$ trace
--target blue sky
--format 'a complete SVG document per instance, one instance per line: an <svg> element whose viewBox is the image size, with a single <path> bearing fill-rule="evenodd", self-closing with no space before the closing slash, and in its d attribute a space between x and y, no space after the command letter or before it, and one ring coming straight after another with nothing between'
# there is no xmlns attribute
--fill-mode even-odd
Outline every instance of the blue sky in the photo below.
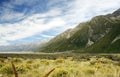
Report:
<svg viewBox="0 0 120 77"><path fill-rule="evenodd" d="M0 45L9 45L19 43L25 43L44 40L47 40L66 30L67 29L72 28L79 24L80 22L84 22L89 20L93 17L99 15L103 15L109 13L111 13L119 8L120 8L120 0L0 0Z"/></svg>

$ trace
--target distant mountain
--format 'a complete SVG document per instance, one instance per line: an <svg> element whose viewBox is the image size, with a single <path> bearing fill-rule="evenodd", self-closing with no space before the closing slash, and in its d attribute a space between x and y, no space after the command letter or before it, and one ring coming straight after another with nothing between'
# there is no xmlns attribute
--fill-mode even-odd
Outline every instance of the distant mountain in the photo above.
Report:
<svg viewBox="0 0 120 77"><path fill-rule="evenodd" d="M4 46L0 46L0 52L12 52L10 51L15 52L20 52L24 51L28 52L26 51L31 51L31 52L35 50L36 48L41 46L44 42L43 41L39 41L37 42L28 43L20 44L8 45Z"/></svg>
<svg viewBox="0 0 120 77"><path fill-rule="evenodd" d="M97 16L93 18L89 21L87 22L81 23L76 27L72 29L68 29L68 30L60 34L54 38L52 39L41 47L38 48L37 51L48 52L56 52L69 51L74 50L72 51L85 52L102 52L100 53L107 52L112 52L112 53L116 52L120 52L120 9L118 9L118 10L112 13L113 14L103 15Z"/></svg>

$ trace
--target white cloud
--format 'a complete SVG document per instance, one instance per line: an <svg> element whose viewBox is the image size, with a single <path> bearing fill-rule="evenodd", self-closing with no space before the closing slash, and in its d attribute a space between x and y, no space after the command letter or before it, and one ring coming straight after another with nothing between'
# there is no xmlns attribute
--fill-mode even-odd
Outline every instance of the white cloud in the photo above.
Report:
<svg viewBox="0 0 120 77"><path fill-rule="evenodd" d="M8 3L8 4L4 2L1 6L0 10L0 14L1 18L0 16L0 22L12 21L15 20L13 21L21 19L25 17L25 11L27 10L22 11L24 12L19 12L12 10L16 7L11 3L13 2Z"/></svg>
<svg viewBox="0 0 120 77"><path fill-rule="evenodd" d="M117 1L111 0L75 0L69 4L67 5L72 5L73 7L69 9L68 13L65 18L66 18L68 19L66 20L71 19L70 22L73 22L78 24L80 22L86 21L95 16L98 15L106 14L111 13L119 8L120 8L120 4L119 6L120 2L120 0L115 0Z"/></svg>
<svg viewBox="0 0 120 77"><path fill-rule="evenodd" d="M0 46L9 45L9 43L5 40L0 39Z"/></svg>
<svg viewBox="0 0 120 77"><path fill-rule="evenodd" d="M28 15L31 14L33 14L37 8L39 8L37 9L41 8L39 6L41 5L38 6L34 4L38 3L39 5L38 1L39 3L39 0L11 0L3 2L0 6L0 15L1 19L0 17L0 22L6 22L18 20L22 19L28 16L26 14L26 11ZM38 7L36 8L34 7ZM32 11L29 11L30 10Z"/></svg>
<svg viewBox="0 0 120 77"><path fill-rule="evenodd" d="M5 24L4 27L2 23L0 26L0 30L1 28L0 34L4 35L3 36L3 38L1 35L1 39L7 40L8 41L12 41L24 38L29 37L42 32L50 29L64 25L65 25L65 22L59 17L51 18L49 22L44 23L45 20L49 18L46 18L45 16L47 16L48 13L46 13L46 15L44 14L37 14L29 17L21 22L13 24ZM45 18L38 19L39 17L45 17Z"/></svg>
<svg viewBox="0 0 120 77"><path fill-rule="evenodd" d="M40 1L38 0L11 0L11 3L15 5L22 5L23 4L30 5L36 2L36 1Z"/></svg>
<svg viewBox="0 0 120 77"><path fill-rule="evenodd" d="M5 20L6 21L17 19L17 20L20 19L24 18L24 14L23 13L19 13L11 12L10 13L6 13L5 15L1 17L1 21Z"/></svg>
<svg viewBox="0 0 120 77"><path fill-rule="evenodd" d="M41 34L42 37L50 38L55 37L50 35Z"/></svg>
<svg viewBox="0 0 120 77"><path fill-rule="evenodd" d="M8 44L7 40L8 41L13 41L21 39L26 38L39 34L41 34L41 36L48 38L49 37L54 37L52 36L42 34L42 32L45 31L52 29L55 29L59 31L57 32L61 32L68 28L76 26L78 24L83 21L87 21L88 20L94 16L104 14L110 13L114 11L120 7L120 0L112 1L114 0L74 0L69 2L67 1L68 0L64 1L64 5L60 6L62 7L57 7L53 6L52 5L57 2L55 1L57 0L53 0L56 2L50 3L48 3L49 11L45 12L47 13L34 14L30 16L19 22L14 23L12 24L8 23L4 24L0 24L0 43L1 45L6 44ZM16 17L24 17L24 14L22 14L12 13L15 15L8 14L4 17L7 19L10 19L15 16ZM21 0L20 4L24 3ZM52 6L53 7L49 7L51 6Z"/></svg>

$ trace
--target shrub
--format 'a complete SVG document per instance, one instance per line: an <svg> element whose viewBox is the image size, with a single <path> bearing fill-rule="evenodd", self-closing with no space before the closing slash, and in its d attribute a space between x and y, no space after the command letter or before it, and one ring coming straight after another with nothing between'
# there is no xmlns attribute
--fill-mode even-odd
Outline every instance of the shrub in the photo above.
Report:
<svg viewBox="0 0 120 77"><path fill-rule="evenodd" d="M91 75L95 74L95 71L92 69L88 69L88 71L87 69L85 73L89 75Z"/></svg>
<svg viewBox="0 0 120 77"><path fill-rule="evenodd" d="M54 61L57 63L61 63L65 62L65 59L61 58L59 58Z"/></svg>
<svg viewBox="0 0 120 77"><path fill-rule="evenodd" d="M22 58L13 58L13 62L22 62Z"/></svg>
<svg viewBox="0 0 120 77"><path fill-rule="evenodd" d="M28 63L33 63L33 60L29 60L29 59L25 62Z"/></svg>
<svg viewBox="0 0 120 77"><path fill-rule="evenodd" d="M51 64L49 62L49 60L45 59L44 59L40 61L40 64L47 65Z"/></svg>
<svg viewBox="0 0 120 77"><path fill-rule="evenodd" d="M4 67L3 66L3 63L0 62L0 68Z"/></svg>
<svg viewBox="0 0 120 77"><path fill-rule="evenodd" d="M68 71L67 71L63 69L58 69L57 71L53 72L52 77L67 77L68 75Z"/></svg>
<svg viewBox="0 0 120 77"><path fill-rule="evenodd" d="M22 64L17 66L16 67L16 68L19 74L20 72L22 74L27 72L30 67L25 65L26 64Z"/></svg>
<svg viewBox="0 0 120 77"><path fill-rule="evenodd" d="M13 74L13 70L11 65L7 65L3 66L0 70L1 73L6 74Z"/></svg>

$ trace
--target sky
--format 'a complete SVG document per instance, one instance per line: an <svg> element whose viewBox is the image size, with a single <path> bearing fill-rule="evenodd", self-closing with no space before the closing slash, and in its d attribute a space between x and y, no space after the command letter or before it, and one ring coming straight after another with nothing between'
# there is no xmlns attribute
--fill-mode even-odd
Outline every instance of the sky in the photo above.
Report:
<svg viewBox="0 0 120 77"><path fill-rule="evenodd" d="M17 44L34 42L37 41L47 40L54 37L59 34L70 28L72 28L78 25L79 23L84 22L89 20L93 17L99 15L103 15L114 12L116 10L119 8L120 8L120 0L0 0L0 46L5 45Z"/></svg>

